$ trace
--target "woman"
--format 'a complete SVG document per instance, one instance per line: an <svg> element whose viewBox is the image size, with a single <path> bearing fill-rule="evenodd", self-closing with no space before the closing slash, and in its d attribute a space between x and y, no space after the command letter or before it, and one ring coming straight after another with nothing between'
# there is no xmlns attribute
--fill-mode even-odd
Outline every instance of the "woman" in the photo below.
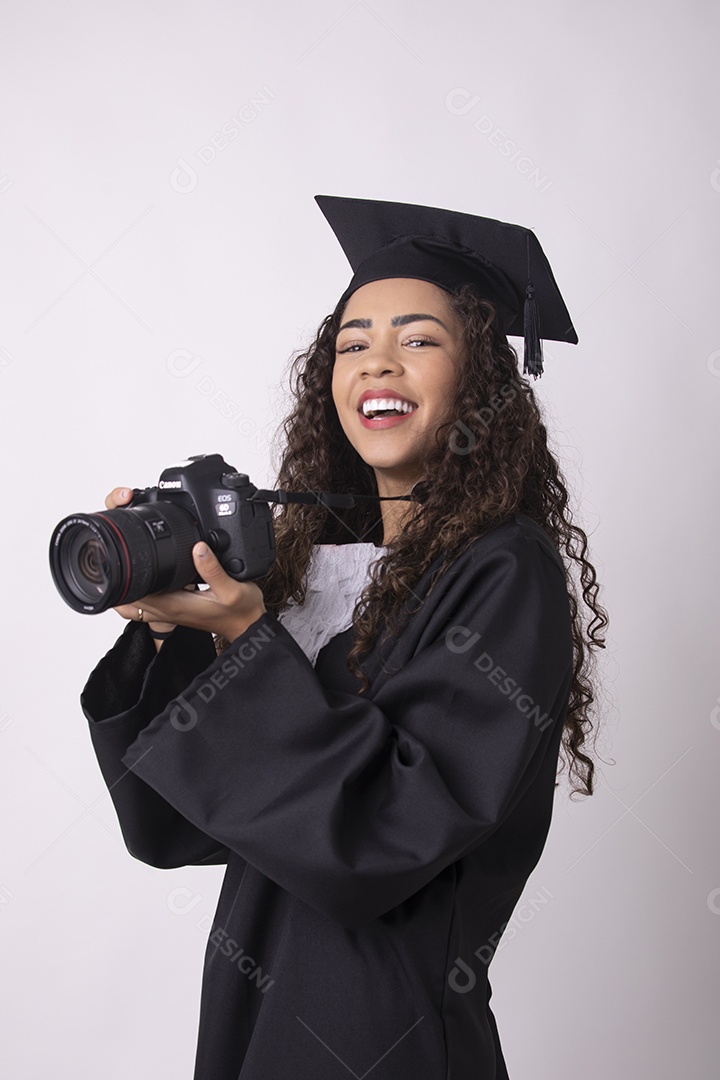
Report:
<svg viewBox="0 0 720 1080"><path fill-rule="evenodd" d="M561 749L576 791L592 794L593 760L582 751L592 726L591 653L607 624L583 530L571 523L566 491L530 386L520 375L505 334L524 320L530 373L539 366L538 336L574 340L574 330L536 240L517 227L432 208L319 198L357 271L309 350L295 360L295 409L287 421L279 481L287 490L349 492L359 497L348 511L307 504L283 504L275 519L277 559L259 582L235 582L202 542L192 550L196 568L210 590L150 596L118 610L129 626L89 679L82 698L95 749L131 854L157 867L224 862L228 866L206 955L195 1080L321 1080L352 1075L380 1080L500 1080L507 1075L492 1011L487 966L546 840ZM105 505L126 503L129 491L115 488Z"/></svg>

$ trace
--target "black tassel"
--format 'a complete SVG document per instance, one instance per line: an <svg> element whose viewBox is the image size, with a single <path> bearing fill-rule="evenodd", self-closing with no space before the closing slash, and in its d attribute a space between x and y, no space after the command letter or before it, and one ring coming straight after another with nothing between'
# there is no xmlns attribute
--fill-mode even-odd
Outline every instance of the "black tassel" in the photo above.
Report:
<svg viewBox="0 0 720 1080"><path fill-rule="evenodd" d="M523 374L530 374L536 379L543 374L543 360L542 343L539 333L539 323L537 305L532 284L528 284L526 290L526 297L524 305L524 357Z"/></svg>

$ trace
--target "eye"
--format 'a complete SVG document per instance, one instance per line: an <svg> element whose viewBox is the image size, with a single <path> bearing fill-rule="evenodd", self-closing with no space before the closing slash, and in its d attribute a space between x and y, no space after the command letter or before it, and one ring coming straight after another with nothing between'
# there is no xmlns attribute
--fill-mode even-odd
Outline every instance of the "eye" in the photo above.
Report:
<svg viewBox="0 0 720 1080"><path fill-rule="evenodd" d="M351 342L340 349L336 348L336 352L338 355L352 352L365 347L363 343L357 342Z"/></svg>
<svg viewBox="0 0 720 1080"><path fill-rule="evenodd" d="M437 342L430 338L415 335L410 339L407 340L404 344L413 346L418 345L422 346L425 345L430 345L432 346L437 344Z"/></svg>

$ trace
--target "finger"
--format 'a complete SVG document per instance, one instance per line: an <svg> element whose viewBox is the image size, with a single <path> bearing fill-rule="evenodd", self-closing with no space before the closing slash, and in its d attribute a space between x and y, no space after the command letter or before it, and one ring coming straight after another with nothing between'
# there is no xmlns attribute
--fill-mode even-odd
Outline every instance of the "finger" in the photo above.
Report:
<svg viewBox="0 0 720 1080"><path fill-rule="evenodd" d="M220 598L228 583L232 581L223 569L215 555L205 542L201 541L194 546L192 552L194 564L199 575L206 584L210 585L216 595Z"/></svg>
<svg viewBox="0 0 720 1080"><path fill-rule="evenodd" d="M124 619L130 621L139 621L138 616L139 611L143 612L143 622L149 617L145 613L145 608L139 603L128 605L122 605L114 607L114 610Z"/></svg>
<svg viewBox="0 0 720 1080"><path fill-rule="evenodd" d="M131 604L117 606L113 609L123 618L129 621L134 621L171 626L177 625L169 612L158 608L155 598L150 596L136 600ZM137 617L142 613L142 618ZM173 601L170 596L170 604Z"/></svg>
<svg viewBox="0 0 720 1080"><path fill-rule="evenodd" d="M119 487L112 490L105 499L105 507L108 509L116 508L129 502L132 497L132 489Z"/></svg>

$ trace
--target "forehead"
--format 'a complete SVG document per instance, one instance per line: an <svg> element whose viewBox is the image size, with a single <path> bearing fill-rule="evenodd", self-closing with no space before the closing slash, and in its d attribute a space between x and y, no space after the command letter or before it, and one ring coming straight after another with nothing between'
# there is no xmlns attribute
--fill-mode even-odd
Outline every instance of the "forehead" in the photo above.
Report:
<svg viewBox="0 0 720 1080"><path fill-rule="evenodd" d="M418 279L406 278L387 278L365 284L356 290L349 298L343 313L343 322L349 319L390 317L414 312L425 312L452 321L453 313L449 303L448 294L444 290L430 282Z"/></svg>

